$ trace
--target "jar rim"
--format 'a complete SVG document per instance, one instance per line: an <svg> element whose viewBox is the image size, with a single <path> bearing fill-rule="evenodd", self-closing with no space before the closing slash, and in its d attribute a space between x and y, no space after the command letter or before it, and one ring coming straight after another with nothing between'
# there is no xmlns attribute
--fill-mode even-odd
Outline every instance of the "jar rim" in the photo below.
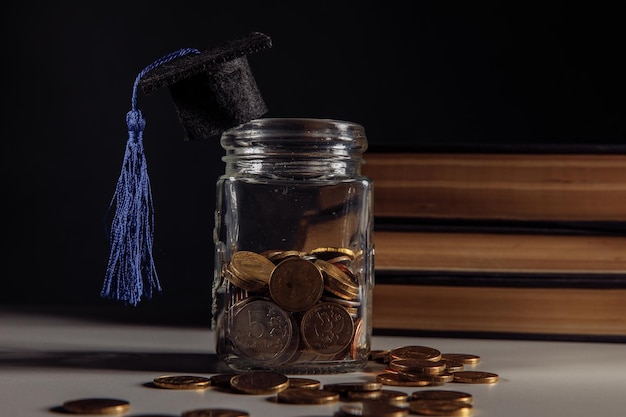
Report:
<svg viewBox="0 0 626 417"><path fill-rule="evenodd" d="M228 147L231 142L240 139L259 139L270 140L275 139L288 140L297 138L302 139L330 139L342 141L357 142L363 151L367 146L365 131L364 127L360 124L353 122L335 119L321 118L283 117L279 118L266 118L254 119L224 132L221 137L222 146Z"/></svg>

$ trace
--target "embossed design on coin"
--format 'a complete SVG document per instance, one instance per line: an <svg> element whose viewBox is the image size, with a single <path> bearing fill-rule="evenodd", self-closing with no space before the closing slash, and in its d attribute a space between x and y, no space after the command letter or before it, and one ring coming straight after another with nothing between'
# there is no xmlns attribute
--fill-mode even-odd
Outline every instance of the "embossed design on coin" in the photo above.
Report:
<svg viewBox="0 0 626 417"><path fill-rule="evenodd" d="M87 398L83 399L80 399L63 402L63 409L69 413L80 414L120 414L128 411L130 407L129 402L121 399L103 398Z"/></svg>
<svg viewBox="0 0 626 417"><path fill-rule="evenodd" d="M170 389L203 389L209 387L211 384L211 380L205 377L188 375L168 375L154 378L153 383L158 387Z"/></svg>
<svg viewBox="0 0 626 417"><path fill-rule="evenodd" d="M354 323L350 315L345 308L338 304L330 302L323 302L317 304L308 310L304 315L301 322L301 330L302 338L306 346L310 349L321 354L335 354L341 352L351 343L354 332Z"/></svg>
<svg viewBox="0 0 626 417"><path fill-rule="evenodd" d="M239 392L247 394L264 395L275 394L288 388L289 384L289 378L282 374L270 371L255 371L253 372L243 373L233 377L231 380L231 386Z"/></svg>
<svg viewBox="0 0 626 417"><path fill-rule="evenodd" d="M269 284L270 295L273 301L281 307L289 311L296 312L305 311L316 303L321 297L324 287L324 280L321 271L310 261L299 258L290 258L279 263L274 269L270 277Z"/></svg>
<svg viewBox="0 0 626 417"><path fill-rule="evenodd" d="M299 333L294 329L295 323L290 315L284 310L270 301L262 299L255 299L251 301L245 301L233 307L232 327L233 331L232 344L244 356L257 361L266 361L288 360L288 352L294 344L292 340L294 335Z"/></svg>

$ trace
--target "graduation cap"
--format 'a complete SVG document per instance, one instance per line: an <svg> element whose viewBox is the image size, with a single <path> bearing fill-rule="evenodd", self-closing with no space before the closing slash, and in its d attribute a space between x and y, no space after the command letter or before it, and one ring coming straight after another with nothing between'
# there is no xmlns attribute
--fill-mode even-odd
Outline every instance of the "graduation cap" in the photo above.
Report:
<svg viewBox="0 0 626 417"><path fill-rule="evenodd" d="M177 110L178 115L186 134L186 139L195 140L217 135L233 127L259 117L266 113L267 109L258 88L248 63L247 55L271 47L271 39L266 35L256 32L242 38L236 39L194 55L186 55L152 69L138 82L143 94L148 94L162 87L168 86Z"/></svg>
<svg viewBox="0 0 626 417"><path fill-rule="evenodd" d="M271 47L271 39L265 34L254 32L248 35L202 51L190 48L175 51L155 61L138 74L134 83L130 110L126 118L129 133L121 173L105 219L105 224L111 209L115 208L115 214L107 231L111 246L111 251L101 292L101 297L115 299L136 306L143 296L151 297L153 289L161 291L152 253L154 216L151 191L143 145L143 132L146 122L141 111L137 107L137 92L138 86L145 95L163 87L168 87L187 140L203 139L218 135L231 128L262 116L267 110L249 66L247 55Z"/></svg>

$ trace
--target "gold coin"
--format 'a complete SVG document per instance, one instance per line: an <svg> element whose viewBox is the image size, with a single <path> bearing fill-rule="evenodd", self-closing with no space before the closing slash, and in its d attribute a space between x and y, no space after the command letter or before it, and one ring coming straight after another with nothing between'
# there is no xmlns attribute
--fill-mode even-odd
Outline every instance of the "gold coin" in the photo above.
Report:
<svg viewBox="0 0 626 417"><path fill-rule="evenodd" d="M262 255L249 251L238 251L233 254L230 264L230 271L240 279L246 281L260 282L266 284L268 284L272 272L274 268L274 263Z"/></svg>
<svg viewBox="0 0 626 417"><path fill-rule="evenodd" d="M375 391L362 391L346 392L346 400L355 401L376 400L377 401L395 405L400 405L406 403L409 397L407 393L400 391L382 389Z"/></svg>
<svg viewBox="0 0 626 417"><path fill-rule="evenodd" d="M68 401L63 403L63 407L67 412L77 414L98 414L102 415L107 414L120 414L128 411L130 407L129 402L124 400L108 398L87 398L83 399L80 399Z"/></svg>
<svg viewBox="0 0 626 417"><path fill-rule="evenodd" d="M289 250L285 251L273 251L264 255L275 264L277 264L284 260L292 258L301 258L307 255L306 253L295 250Z"/></svg>
<svg viewBox="0 0 626 417"><path fill-rule="evenodd" d="M461 371L459 372L455 372L453 381L456 382L475 384L479 384L484 383L486 384L495 383L499 380L499 376L495 373L480 371Z"/></svg>
<svg viewBox="0 0 626 417"><path fill-rule="evenodd" d="M354 392L361 391L378 391L382 389L382 383L378 382L346 382L340 383L325 384L323 388L326 390L341 393Z"/></svg>
<svg viewBox="0 0 626 417"><path fill-rule="evenodd" d="M447 390L424 390L422 391L417 391L412 393L410 397L410 401L419 400L427 400L450 401L458 401L469 404L473 403L473 395L469 393L459 391Z"/></svg>
<svg viewBox="0 0 626 417"><path fill-rule="evenodd" d="M348 248L342 247L321 247L312 250L311 254L315 255L318 259L327 260L335 258L341 256L346 256L353 260L356 255L354 251Z"/></svg>
<svg viewBox="0 0 626 417"><path fill-rule="evenodd" d="M405 358L403 359L393 359L389 362L388 367L399 372L414 373L421 373L429 375L434 375L442 373L446 368L446 363L439 361L432 361L424 359Z"/></svg>
<svg viewBox="0 0 626 417"><path fill-rule="evenodd" d="M345 308L338 304L330 302L323 302L317 304L308 310L303 316L301 322L301 332L303 341L308 348L323 355L333 355L342 352L352 342L354 333L354 323L350 315Z"/></svg>
<svg viewBox="0 0 626 417"><path fill-rule="evenodd" d="M307 378L297 377L289 377L289 388L315 389L319 389L321 387L321 383L319 380Z"/></svg>
<svg viewBox="0 0 626 417"><path fill-rule="evenodd" d="M264 395L275 394L288 388L289 380L287 376L276 372L268 371L256 371L236 375L231 380L231 386L238 391L245 394Z"/></svg>
<svg viewBox="0 0 626 417"><path fill-rule="evenodd" d="M318 389L296 388L288 388L282 391L277 394L277 400L282 403L301 404L326 404L338 401L340 396L339 393Z"/></svg>
<svg viewBox="0 0 626 417"><path fill-rule="evenodd" d="M445 363L446 365L446 369L447 371L452 373L465 370L464 369L464 364L451 360L447 359L442 356L442 358L440 361Z"/></svg>
<svg viewBox="0 0 626 417"><path fill-rule="evenodd" d="M390 360L397 359L409 358L418 359L424 359L434 361L438 361L441 359L442 355L440 351L434 348L425 346L404 346L396 348L390 350L389 354Z"/></svg>
<svg viewBox="0 0 626 417"><path fill-rule="evenodd" d="M409 376L397 373L384 372L376 376L376 380L384 385L396 386L415 387L421 387L433 385L431 381L426 379Z"/></svg>
<svg viewBox="0 0 626 417"><path fill-rule="evenodd" d="M348 275L335 265L323 260L318 259L315 263L322 271L324 278L324 289L338 297L349 300L359 299L359 285Z"/></svg>
<svg viewBox="0 0 626 417"><path fill-rule="evenodd" d="M444 372L440 374L435 375L431 375L423 373L400 372L387 368L383 371L386 373L395 373L402 376L410 379L416 382L419 381L423 384L419 386L435 386L442 385L448 382L453 382L453 374L448 372Z"/></svg>
<svg viewBox="0 0 626 417"><path fill-rule="evenodd" d="M249 413L241 410L227 409L208 408L206 409L198 409L186 411L181 414L181 417L249 417Z"/></svg>
<svg viewBox="0 0 626 417"><path fill-rule="evenodd" d="M443 359L448 360L466 365L474 365L479 363L481 359L479 355L460 353L445 353L441 355Z"/></svg>
<svg viewBox="0 0 626 417"><path fill-rule="evenodd" d="M415 414L431 416L468 416L472 414L473 410L473 406L470 404L458 401L436 400L417 400L409 402L409 410Z"/></svg>
<svg viewBox="0 0 626 417"><path fill-rule="evenodd" d="M353 259L353 258L347 255L341 255L336 257L328 259L324 259L328 262L332 264L341 264L347 266L348 266L352 263Z"/></svg>
<svg viewBox="0 0 626 417"><path fill-rule="evenodd" d="M270 296L275 303L286 310L293 312L298 312L305 311L318 302L324 289L324 279L321 271L312 262L298 258L290 258L279 263L274 269L270 276L269 285Z"/></svg>
<svg viewBox="0 0 626 417"><path fill-rule="evenodd" d="M153 383L158 387L170 389L203 389L209 387L212 381L208 378L199 376L183 375L169 375L167 376L161 376L153 379Z"/></svg>
<svg viewBox="0 0 626 417"><path fill-rule="evenodd" d="M224 277L236 287L242 290L250 292L257 292L262 290L266 288L266 283L262 281L248 278L249 279L244 279L238 275L230 268L226 268L223 273Z"/></svg>
<svg viewBox="0 0 626 417"><path fill-rule="evenodd" d="M381 402L371 401L366 401L359 403L352 403L341 405L340 410L341 416L352 417L405 417L409 415L409 410L404 407L399 407L394 405Z"/></svg>

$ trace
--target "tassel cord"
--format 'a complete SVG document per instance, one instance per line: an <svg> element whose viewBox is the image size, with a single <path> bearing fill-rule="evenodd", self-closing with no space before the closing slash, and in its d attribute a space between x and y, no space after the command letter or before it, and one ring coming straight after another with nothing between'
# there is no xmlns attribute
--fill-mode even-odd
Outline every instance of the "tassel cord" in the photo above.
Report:
<svg viewBox="0 0 626 417"><path fill-rule="evenodd" d="M151 298L154 289L159 292L162 290L158 277L153 255L154 231L154 214L152 194L143 145L143 133L146 123L142 113L137 107L137 88L142 77L151 70L175 59L191 53L199 53L197 49L186 48L171 53L157 60L140 72L134 81L131 102L131 109L126 116L128 135L122 168L115 190L105 217L105 227L111 247L105 278L101 291L101 297L115 299L135 306L140 302L142 295ZM115 214L108 229L106 220L114 207Z"/></svg>

